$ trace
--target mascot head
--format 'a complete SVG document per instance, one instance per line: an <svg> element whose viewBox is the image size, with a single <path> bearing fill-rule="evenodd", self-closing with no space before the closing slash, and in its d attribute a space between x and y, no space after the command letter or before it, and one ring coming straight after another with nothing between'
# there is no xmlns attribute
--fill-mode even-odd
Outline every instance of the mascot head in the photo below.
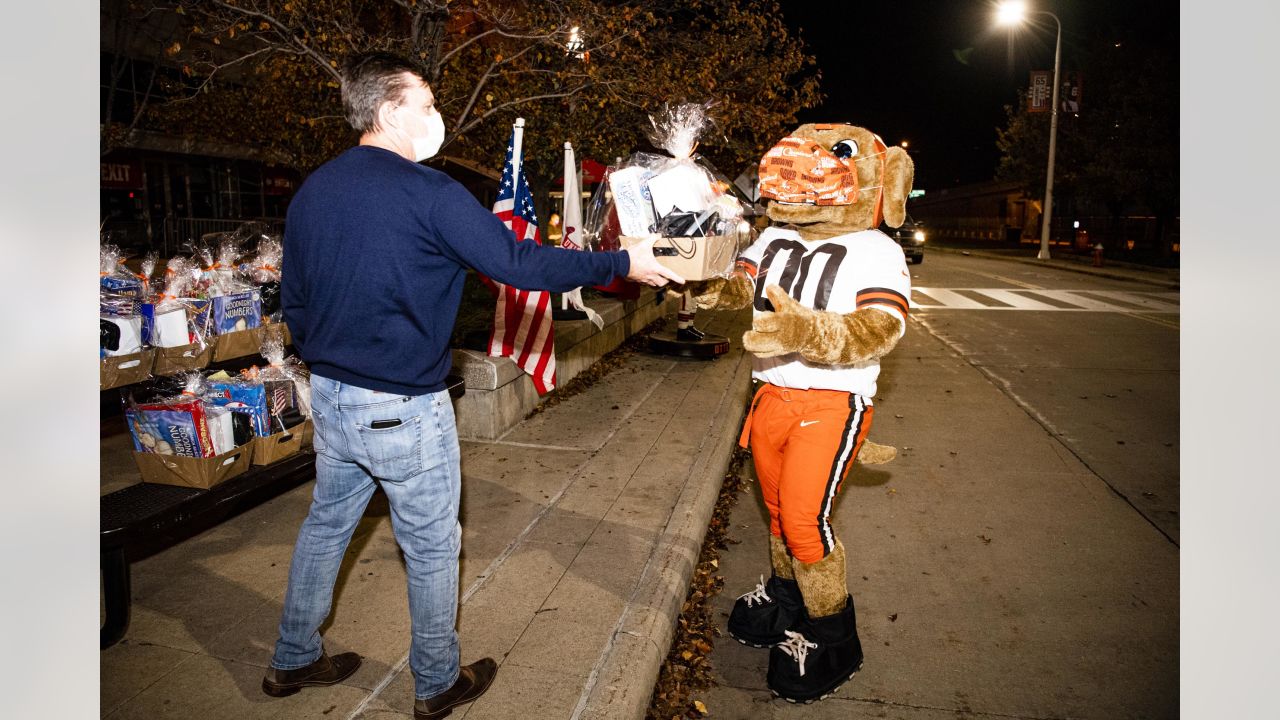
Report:
<svg viewBox="0 0 1280 720"><path fill-rule="evenodd" d="M899 147L887 147L880 137L864 128L841 124L805 124L782 140L764 155L759 168L760 196L770 198L767 214L775 222L795 225L806 239L829 237L878 227L882 221L892 227L899 227L905 219L905 205L913 180L914 166L906 151Z"/></svg>

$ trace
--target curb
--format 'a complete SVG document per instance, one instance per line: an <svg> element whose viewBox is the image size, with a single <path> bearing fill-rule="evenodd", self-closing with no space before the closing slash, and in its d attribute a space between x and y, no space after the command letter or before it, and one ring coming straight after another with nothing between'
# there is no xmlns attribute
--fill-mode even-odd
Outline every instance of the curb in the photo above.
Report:
<svg viewBox="0 0 1280 720"><path fill-rule="evenodd" d="M1095 268L1091 266L1076 266L1062 261L1049 263L1033 258L1005 255L982 250L975 250L937 246L932 246L930 250L948 253L966 255L990 259L1045 267L1119 280L1143 283L1176 290L1180 288L1180 281L1138 275ZM1133 273L1145 273L1153 271L1145 268L1135 269Z"/></svg>
<svg viewBox="0 0 1280 720"><path fill-rule="evenodd" d="M719 421L698 449L699 458L687 480L638 585L614 631L606 657L588 683L571 720L643 720L649 706L653 689L673 638L676 625L720 491L742 423L750 395L751 356L743 352L730 390L723 395L715 413Z"/></svg>

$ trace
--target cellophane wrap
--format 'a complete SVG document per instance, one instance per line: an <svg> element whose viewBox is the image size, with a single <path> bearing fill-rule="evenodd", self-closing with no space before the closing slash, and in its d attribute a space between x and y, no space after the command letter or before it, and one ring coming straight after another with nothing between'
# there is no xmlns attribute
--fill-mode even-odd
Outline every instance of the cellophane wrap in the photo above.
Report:
<svg viewBox="0 0 1280 720"><path fill-rule="evenodd" d="M102 243L100 247L100 315L118 317L125 317L138 315L143 299L143 286L141 280L125 266L125 256L119 247L110 243Z"/></svg>
<svg viewBox="0 0 1280 720"><path fill-rule="evenodd" d="M230 295L251 289L252 285L237 266L237 261L243 254L241 241L235 234L229 233L219 238L216 259L211 269L211 285L218 295Z"/></svg>
<svg viewBox="0 0 1280 720"><path fill-rule="evenodd" d="M139 452L196 457L211 457L216 454L214 441L209 429L205 400L206 384L204 377L198 372L188 372L177 378L183 389L177 394L146 402L135 402L131 396L126 401L125 418L133 437L135 450Z"/></svg>
<svg viewBox="0 0 1280 720"><path fill-rule="evenodd" d="M196 251L203 267L193 295L209 301L207 312L202 314L202 323L206 335L220 335L259 327L262 321L261 301L258 289L236 263L244 253L245 233L241 231L209 234L203 237Z"/></svg>
<svg viewBox="0 0 1280 720"><path fill-rule="evenodd" d="M662 109L650 117L646 133L655 146L667 152L668 156L638 151L624 161L607 169L605 183L597 190L584 214L584 241L592 250L615 250L630 243L619 241L619 236L637 238L652 235L661 236L654 253L660 258L665 254L699 258L705 279L731 276L737 255L750 241L750 225L744 222L742 205L730 191L730 184L705 158L694 153L699 138L711 122L707 104L663 105Z"/></svg>
<svg viewBox="0 0 1280 720"><path fill-rule="evenodd" d="M152 325L152 344L162 347L172 347L185 344L196 344L203 350L206 346L208 307L207 295L199 281L202 273L199 261L185 256L175 256L168 261L165 274L164 289L155 296ZM180 342L184 326L186 343Z"/></svg>
<svg viewBox="0 0 1280 720"><path fill-rule="evenodd" d="M144 302L151 302L154 296L155 289L152 284L155 269L158 263L158 252L152 251L146 254L140 264L140 268L139 279L142 281Z"/></svg>
<svg viewBox="0 0 1280 720"><path fill-rule="evenodd" d="M254 366L242 372L245 376L262 382L267 387L268 405L271 416L270 420L273 432L279 432L296 424L310 415L310 373L304 364L294 356L286 356L284 342L279 332L266 332L261 348L261 354L268 364L264 367Z"/></svg>
<svg viewBox="0 0 1280 720"><path fill-rule="evenodd" d="M263 318L275 322L281 322L280 290L281 268L283 253L283 245L278 237L264 233L257 236L257 255L242 267L253 284L257 286L261 300Z"/></svg>

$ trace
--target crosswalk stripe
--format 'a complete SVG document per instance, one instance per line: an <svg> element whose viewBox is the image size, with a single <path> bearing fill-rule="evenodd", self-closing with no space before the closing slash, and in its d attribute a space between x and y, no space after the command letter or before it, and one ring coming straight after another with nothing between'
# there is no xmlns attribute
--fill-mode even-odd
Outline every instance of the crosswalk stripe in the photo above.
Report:
<svg viewBox="0 0 1280 720"><path fill-rule="evenodd" d="M939 302L941 306L950 309L984 309L989 307L949 289L935 288L918 288L919 292ZM919 307L913 303L913 307Z"/></svg>
<svg viewBox="0 0 1280 720"><path fill-rule="evenodd" d="M1151 314L1179 314L1179 292L1141 293L1119 291L1049 290L1045 289L1023 290L1000 288L942 288L914 287L912 293L911 310L1010 310L1110 312L1131 313L1139 311ZM1004 306L989 305L974 299L974 296L987 298Z"/></svg>
<svg viewBox="0 0 1280 720"><path fill-rule="evenodd" d="M1014 309L1031 310L1058 310L1063 308L1040 302L1014 291L999 289L986 289L979 291L983 294L1006 303Z"/></svg>

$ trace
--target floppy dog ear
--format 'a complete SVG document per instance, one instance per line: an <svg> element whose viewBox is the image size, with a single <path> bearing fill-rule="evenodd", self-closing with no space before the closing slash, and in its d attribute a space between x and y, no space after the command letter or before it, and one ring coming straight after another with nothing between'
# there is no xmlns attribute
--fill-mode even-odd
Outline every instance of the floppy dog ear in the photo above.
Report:
<svg viewBox="0 0 1280 720"><path fill-rule="evenodd" d="M914 179L914 163L903 148L895 146L887 149L883 193L883 216L887 225L894 228L901 226L905 219L905 206Z"/></svg>

